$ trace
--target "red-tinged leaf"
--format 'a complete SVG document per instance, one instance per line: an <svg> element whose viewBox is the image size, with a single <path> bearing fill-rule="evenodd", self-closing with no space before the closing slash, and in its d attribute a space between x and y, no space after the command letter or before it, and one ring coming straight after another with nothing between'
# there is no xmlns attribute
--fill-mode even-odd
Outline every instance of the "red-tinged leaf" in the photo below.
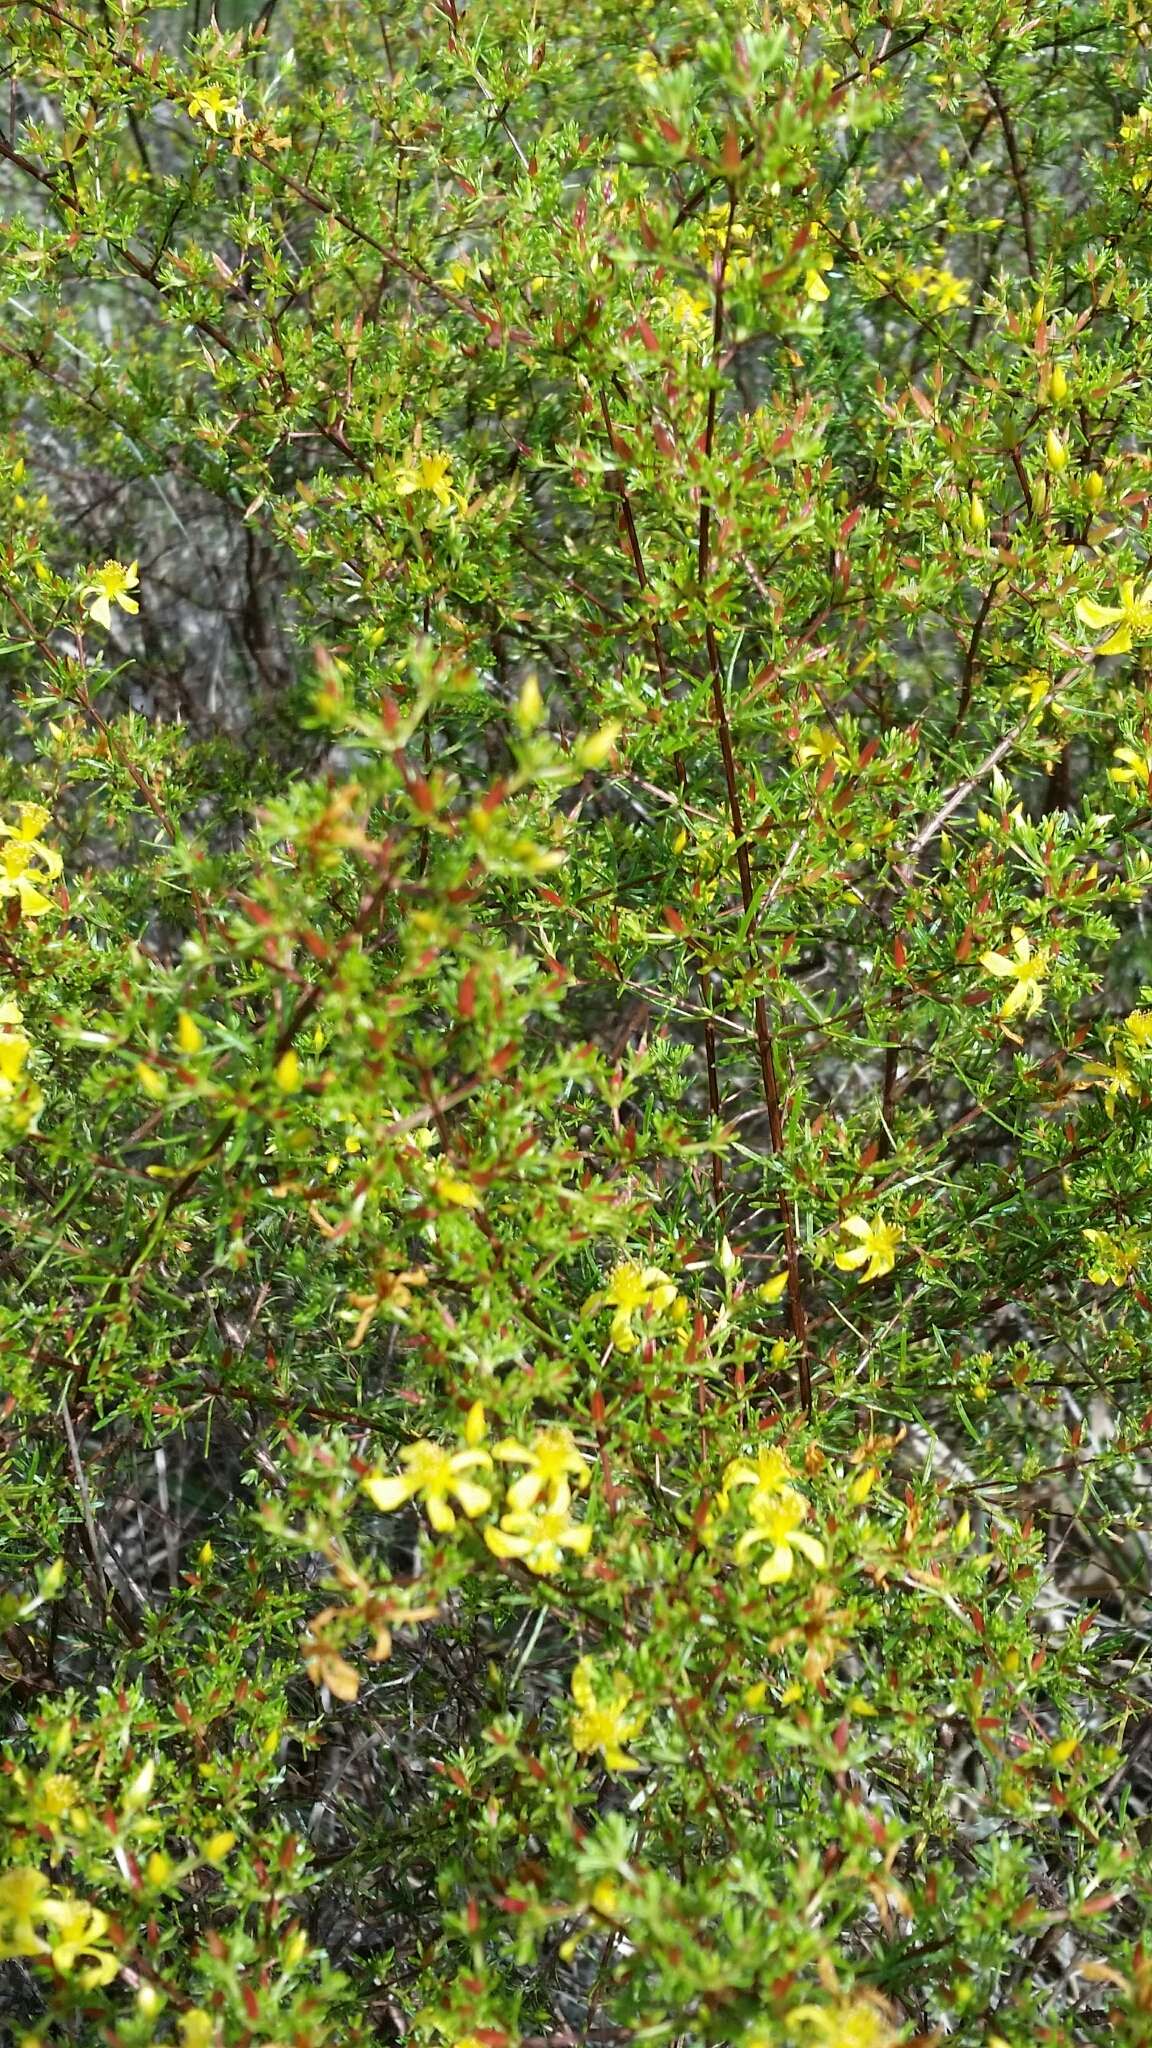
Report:
<svg viewBox="0 0 1152 2048"><path fill-rule="evenodd" d="M738 176L742 167L742 155L739 135L734 126L730 125L726 132L720 154L720 167L725 177L732 178Z"/></svg>
<svg viewBox="0 0 1152 2048"><path fill-rule="evenodd" d="M974 940L974 932L971 924L967 924L955 948L955 958L959 963L967 960L972 952Z"/></svg>
<svg viewBox="0 0 1152 2048"><path fill-rule="evenodd" d="M877 1158L879 1149L878 1141L870 1140L859 1156L859 1171L862 1173L868 1170Z"/></svg>
<svg viewBox="0 0 1152 2048"><path fill-rule="evenodd" d="M430 788L425 778L420 774L410 772L407 781L408 793L419 812L423 815L432 815L435 807Z"/></svg>
<svg viewBox="0 0 1152 2048"><path fill-rule="evenodd" d="M506 1912L514 1915L523 1913L529 1910L530 1902L525 1900L507 1895L497 1896L497 1905Z"/></svg>
<svg viewBox="0 0 1152 2048"><path fill-rule="evenodd" d="M602 1393L598 1388L592 1392L590 1403L590 1413L593 1424L599 1427L603 1425L605 1418L605 1406Z"/></svg>
<svg viewBox="0 0 1152 2048"><path fill-rule="evenodd" d="M242 1998L246 2013L249 2019L255 2023L259 2018L260 2012L259 2001L251 1985L245 1984L242 1988Z"/></svg>
<svg viewBox="0 0 1152 2048"><path fill-rule="evenodd" d="M519 1055L519 1049L516 1043L509 1042L494 1054L488 1064L488 1070L493 1074L502 1074L515 1062Z"/></svg>
<svg viewBox="0 0 1152 2048"><path fill-rule="evenodd" d="M473 2039L482 2044L482 2048L507 2048L510 2037L504 2030L497 2028L473 2028Z"/></svg>
<svg viewBox="0 0 1152 2048"><path fill-rule="evenodd" d="M672 145L679 144L682 139L680 130L667 118L658 115L656 119L657 128L664 141Z"/></svg>
<svg viewBox="0 0 1152 2048"><path fill-rule="evenodd" d="M986 1621L981 1611L976 1606L972 1605L966 1608L976 1634L982 1639L986 1632Z"/></svg>
<svg viewBox="0 0 1152 2048"><path fill-rule="evenodd" d="M933 408L924 393L917 386L910 386L908 396L912 403L924 419L933 420Z"/></svg>
<svg viewBox="0 0 1152 2048"><path fill-rule="evenodd" d="M647 320L640 316L625 332L625 339L630 340L638 336L650 353L659 353L661 345L657 336Z"/></svg>
<svg viewBox="0 0 1152 2048"><path fill-rule="evenodd" d="M841 525L839 535L841 543L847 540L859 522L863 512L863 505L856 507L846 516Z"/></svg>
<svg viewBox="0 0 1152 2048"><path fill-rule="evenodd" d="M687 930L686 923L678 911L669 906L665 906L662 912L664 922L676 935L683 935Z"/></svg>
<svg viewBox="0 0 1152 2048"><path fill-rule="evenodd" d="M897 933L893 941L892 953L895 966L899 969L903 969L907 963L907 949L901 934Z"/></svg>
<svg viewBox="0 0 1152 2048"><path fill-rule="evenodd" d="M833 1744L838 1754L843 1754L847 1749L850 1737L850 1723L846 1716L838 1724L833 1734Z"/></svg>
<svg viewBox="0 0 1152 2048"><path fill-rule="evenodd" d="M876 738L872 738L863 747L858 758L858 766L861 770L868 765L875 758L879 751L879 742Z"/></svg>
<svg viewBox="0 0 1152 2048"><path fill-rule="evenodd" d="M279 1853L278 1866L281 1872L288 1872L293 1866L296 1860L298 1844L296 1836L289 1836L283 1844Z"/></svg>
<svg viewBox="0 0 1152 2048"><path fill-rule="evenodd" d="M562 909L566 907L563 898L554 890L541 884L538 888L538 893L543 900L554 907Z"/></svg>
<svg viewBox="0 0 1152 2048"><path fill-rule="evenodd" d="M471 1897L467 1900L466 1911L466 1922L467 1930L470 1935L476 1935L480 1929L480 1915L476 1900Z"/></svg>
<svg viewBox="0 0 1152 2048"><path fill-rule="evenodd" d="M661 453L670 458L675 458L677 451L675 442L672 435L657 421L653 428L653 437L657 446Z"/></svg>
<svg viewBox="0 0 1152 2048"><path fill-rule="evenodd" d="M476 1002L477 980L475 969L470 967L462 979L459 987L457 1001L457 1013L463 1020L468 1021L474 1016Z"/></svg>
<svg viewBox="0 0 1152 2048"><path fill-rule="evenodd" d="M472 1788L466 1776L458 1766L452 1765L447 1767L446 1774L450 1780L457 1788L468 1796L472 1795Z"/></svg>
<svg viewBox="0 0 1152 2048"><path fill-rule="evenodd" d="M837 771L835 760L828 760L820 772L816 786L817 795L826 791L836 777Z"/></svg>
<svg viewBox="0 0 1152 2048"><path fill-rule="evenodd" d="M830 808L832 816L840 813L851 801L854 791L854 784L848 780L833 801Z"/></svg>
<svg viewBox="0 0 1152 2048"><path fill-rule="evenodd" d="M1119 1902L1119 1895L1112 1893L1106 1893L1095 1896L1081 1903L1078 1908L1079 1914L1083 1916L1096 1916L1112 1910Z"/></svg>

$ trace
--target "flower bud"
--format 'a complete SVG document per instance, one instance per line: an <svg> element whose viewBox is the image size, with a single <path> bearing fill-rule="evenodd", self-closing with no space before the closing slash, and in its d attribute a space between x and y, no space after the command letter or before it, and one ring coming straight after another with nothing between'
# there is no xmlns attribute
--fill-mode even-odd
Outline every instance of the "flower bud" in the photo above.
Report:
<svg viewBox="0 0 1152 2048"><path fill-rule="evenodd" d="M1046 436L1045 446L1047 463L1053 473L1059 475L1067 468L1069 459L1068 450L1060 436L1053 429L1049 429Z"/></svg>

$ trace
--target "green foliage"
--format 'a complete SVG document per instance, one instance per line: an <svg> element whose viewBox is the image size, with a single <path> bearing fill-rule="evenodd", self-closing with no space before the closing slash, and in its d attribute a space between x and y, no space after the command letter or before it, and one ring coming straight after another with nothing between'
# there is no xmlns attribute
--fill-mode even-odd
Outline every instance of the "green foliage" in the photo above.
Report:
<svg viewBox="0 0 1152 2048"><path fill-rule="evenodd" d="M874 2048L1147 2042L1152 2008L1148 1633L1152 780L1151 20L1135 0L720 4L283 0L221 12L134 0L24 0L4 10L0 371L5 756L0 771L0 1733L0 2022L17 2042L235 2048L405 2041L419 2048Z"/></svg>

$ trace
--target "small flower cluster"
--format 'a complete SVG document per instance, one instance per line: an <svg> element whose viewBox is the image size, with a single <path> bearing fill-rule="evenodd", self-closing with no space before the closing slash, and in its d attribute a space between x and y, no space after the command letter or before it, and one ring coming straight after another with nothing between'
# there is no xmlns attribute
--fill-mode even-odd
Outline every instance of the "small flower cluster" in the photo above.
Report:
<svg viewBox="0 0 1152 2048"><path fill-rule="evenodd" d="M20 802L15 823L0 821L0 900L17 900L22 918L33 918L47 914L53 906L45 891L62 873L62 862L59 854L45 844L39 836L51 815L42 805Z"/></svg>
<svg viewBox="0 0 1152 2048"><path fill-rule="evenodd" d="M419 1501L436 1533L449 1534L457 1525L457 1509L471 1522L486 1517L493 1505L492 1487L476 1475L492 1475L495 1462L527 1467L507 1488L501 1514L484 1528L484 1542L495 1557L519 1561L536 1576L551 1576L563 1567L565 1550L585 1557L591 1544L591 1525L572 1519L572 1485L584 1490L589 1484L589 1468L569 1432L560 1426L539 1429L528 1446L508 1437L486 1450L487 1421L483 1405L476 1401L468 1413L462 1446L453 1450L426 1438L406 1446L399 1455L403 1470L397 1474L370 1473L361 1481L365 1492L381 1512L391 1513L409 1501Z"/></svg>
<svg viewBox="0 0 1152 2048"><path fill-rule="evenodd" d="M119 1961L103 1942L109 1926L108 1915L71 1895L54 1893L46 1876L35 1868L20 1866L0 1874L0 1958L45 1958L63 1976L74 1977L85 1990L109 1984L118 1975Z"/></svg>
<svg viewBox="0 0 1152 2048"><path fill-rule="evenodd" d="M1081 1078L1076 1084L1078 1088L1098 1087L1103 1090L1105 1111L1109 1119L1114 1118L1117 1100L1127 1097L1141 1097L1148 1083L1142 1081L1138 1071L1139 1063L1152 1049L1152 1010L1135 1010L1124 1019L1120 1030L1110 1033L1108 1039L1109 1060L1103 1061L1086 1061L1081 1068Z"/></svg>
<svg viewBox="0 0 1152 2048"><path fill-rule="evenodd" d="M734 1546L738 1563L769 1545L769 1554L758 1568L757 1578L760 1585L780 1584L792 1576L798 1553L818 1569L825 1567L826 1555L823 1544L803 1528L809 1514L809 1503L791 1483L791 1469L785 1455L773 1447L764 1447L752 1458L733 1459L725 1469L718 1504L724 1513L730 1508L733 1489L750 1489L742 1498L749 1524Z"/></svg>

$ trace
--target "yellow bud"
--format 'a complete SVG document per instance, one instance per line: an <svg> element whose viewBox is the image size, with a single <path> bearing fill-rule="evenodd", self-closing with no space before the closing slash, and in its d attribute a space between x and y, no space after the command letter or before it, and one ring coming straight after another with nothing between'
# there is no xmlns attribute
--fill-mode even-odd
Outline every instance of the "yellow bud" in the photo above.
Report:
<svg viewBox="0 0 1152 2048"><path fill-rule="evenodd" d="M788 1286L788 1272L783 1271L759 1286L756 1291L760 1299L770 1305L777 1303L783 1298Z"/></svg>
<svg viewBox="0 0 1152 2048"><path fill-rule="evenodd" d="M972 530L978 534L985 531L987 523L987 515L982 501L977 493L973 491L969 504L969 517Z"/></svg>
<svg viewBox="0 0 1152 2048"><path fill-rule="evenodd" d="M596 732L578 743L576 750L576 759L583 769L594 769L602 766L608 761L622 728L618 721L609 721Z"/></svg>
<svg viewBox="0 0 1152 2048"><path fill-rule="evenodd" d="M209 2014L201 2008L191 2008L181 2016L179 2022L181 2042L181 2048L209 2048L215 2037L215 2025Z"/></svg>
<svg viewBox="0 0 1152 2048"><path fill-rule="evenodd" d="M151 1984L143 1983L136 1993L136 2008L144 2018L151 2018L158 2014L164 2001L160 1992Z"/></svg>
<svg viewBox="0 0 1152 2048"><path fill-rule="evenodd" d="M852 1504L857 1505L867 1500L875 1484L878 1474L875 1467L867 1467L860 1470L849 1486L849 1498Z"/></svg>
<svg viewBox="0 0 1152 2048"><path fill-rule="evenodd" d="M1058 1766L1068 1762L1079 1746L1079 1737L1069 1737L1061 1740L1050 1746L1049 1759L1053 1765Z"/></svg>
<svg viewBox="0 0 1152 2048"><path fill-rule="evenodd" d="M301 1082L300 1062L294 1049L288 1048L277 1062L274 1072L276 1084L283 1092L294 1093L299 1089Z"/></svg>
<svg viewBox="0 0 1152 2048"><path fill-rule="evenodd" d="M150 1097L155 1100L163 1099L167 1092L167 1080L163 1074L145 1062L139 1062L136 1067L136 1074L139 1084Z"/></svg>
<svg viewBox="0 0 1152 2048"><path fill-rule="evenodd" d="M483 1403L478 1400L471 1405L465 1422L464 1433L465 1441L471 1449L480 1444L487 1432L487 1421Z"/></svg>
<svg viewBox="0 0 1152 2048"><path fill-rule="evenodd" d="M482 1198L479 1192L468 1182L453 1174L442 1174L434 1181L434 1191L440 1201L455 1206L472 1209L482 1207Z"/></svg>
<svg viewBox="0 0 1152 2048"><path fill-rule="evenodd" d="M520 690L516 713L517 722L522 732L527 734L535 730L541 722L545 710L536 674L529 673Z"/></svg>
<svg viewBox="0 0 1152 2048"><path fill-rule="evenodd" d="M198 1554L198 1563L203 1570L213 1562L214 1553L213 1547L210 1541L205 1541Z"/></svg>
<svg viewBox="0 0 1152 2048"><path fill-rule="evenodd" d="M1103 496L1105 489L1104 479L1098 471L1092 470L1086 478L1086 488L1088 497L1094 504Z"/></svg>
<svg viewBox="0 0 1152 2048"><path fill-rule="evenodd" d="M178 1016L176 1037L179 1049L188 1056L194 1055L202 1049L205 1041L203 1033L193 1017L187 1011L181 1010Z"/></svg>
<svg viewBox="0 0 1152 2048"><path fill-rule="evenodd" d="M145 1874L150 1884L161 1888L169 1882L173 1874L174 1866L170 1858L164 1852L154 1851L148 1856L145 1867Z"/></svg>
<svg viewBox="0 0 1152 2048"><path fill-rule="evenodd" d="M1060 364L1055 364L1051 371L1049 381L1049 395L1052 401L1057 404L1063 403L1068 395L1068 381L1066 373Z"/></svg>
<svg viewBox="0 0 1152 2048"><path fill-rule="evenodd" d="M204 1843L202 1849L203 1858L210 1864L219 1864L226 1858L235 1845L236 1839L235 1833L230 1830L221 1830L211 1835Z"/></svg>
<svg viewBox="0 0 1152 2048"><path fill-rule="evenodd" d="M1059 474L1067 468L1069 457L1067 448L1059 435L1053 429L1049 429L1046 435L1045 447L1048 466L1055 474Z"/></svg>

